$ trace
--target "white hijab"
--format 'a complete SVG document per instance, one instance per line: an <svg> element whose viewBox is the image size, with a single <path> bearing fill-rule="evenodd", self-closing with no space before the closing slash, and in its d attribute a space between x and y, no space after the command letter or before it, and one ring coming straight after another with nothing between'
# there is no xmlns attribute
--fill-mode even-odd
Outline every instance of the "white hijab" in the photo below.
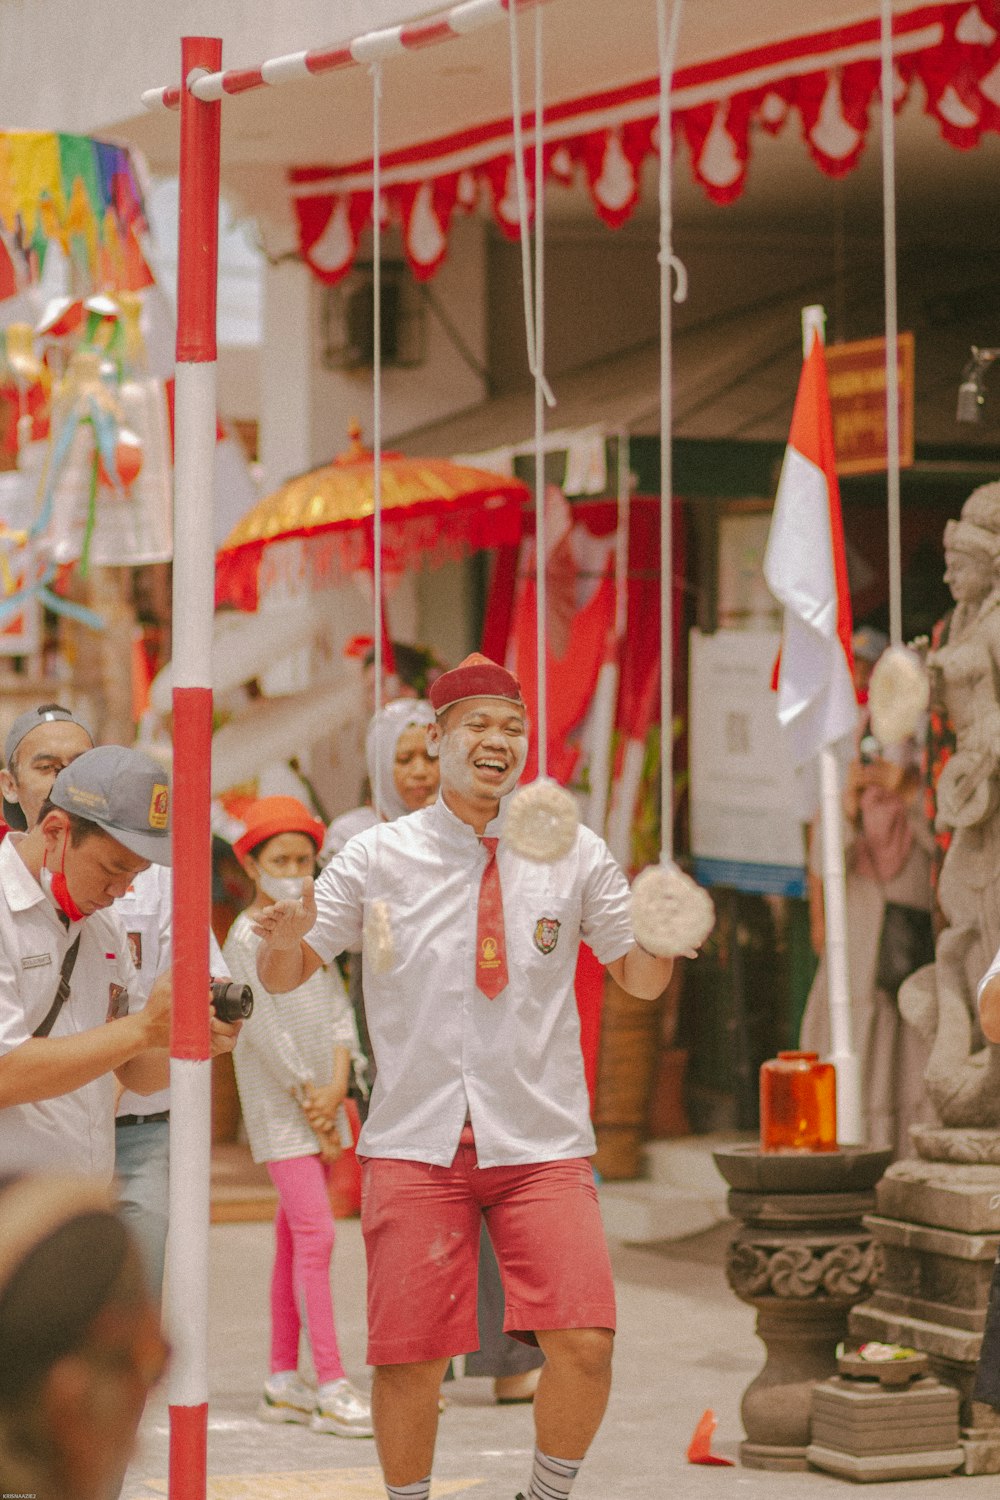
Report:
<svg viewBox="0 0 1000 1500"><path fill-rule="evenodd" d="M412 727L432 725L435 721L435 712L430 703L424 700L403 698L388 703L370 721L366 736L366 758L373 805L377 814L386 821L392 821L409 811L397 789L394 776L395 757L398 743L403 734Z"/></svg>

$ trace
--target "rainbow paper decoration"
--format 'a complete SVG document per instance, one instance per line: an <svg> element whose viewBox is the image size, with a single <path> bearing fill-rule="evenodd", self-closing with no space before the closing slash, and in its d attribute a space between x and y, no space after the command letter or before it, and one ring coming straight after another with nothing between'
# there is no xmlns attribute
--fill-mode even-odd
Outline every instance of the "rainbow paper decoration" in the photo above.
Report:
<svg viewBox="0 0 1000 1500"><path fill-rule="evenodd" d="M49 245L54 239L72 263L82 282L91 290L139 290L153 281L140 245L147 228L142 193L130 153L121 146L81 136L47 132L13 131L0 133L0 303L40 276Z"/></svg>

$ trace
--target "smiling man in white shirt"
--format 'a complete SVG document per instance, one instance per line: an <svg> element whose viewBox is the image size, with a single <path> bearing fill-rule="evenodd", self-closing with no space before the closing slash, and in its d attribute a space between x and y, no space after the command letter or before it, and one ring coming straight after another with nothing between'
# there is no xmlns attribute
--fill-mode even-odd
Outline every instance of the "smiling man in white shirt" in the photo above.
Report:
<svg viewBox="0 0 1000 1500"><path fill-rule="evenodd" d="M368 1261L369 1360L375 1367L372 1413L389 1500L427 1500L436 1433L439 1384L449 1357L476 1349L476 1270L480 1221L485 1217L505 1282L507 1333L541 1346L546 1358L534 1405L536 1449L527 1500L566 1497L604 1412L609 1392L615 1315L613 1282L588 1158L594 1151L573 986L579 940L584 937L623 989L650 999L662 993L673 963L639 949L631 930L627 881L600 838L581 827L568 854L548 866L524 860L502 841L503 800L516 784L527 754L527 725L518 682L507 670L476 654L436 681L430 695L438 720L427 732L441 762L441 796L432 806L354 837L299 902L278 902L259 915L261 981L272 993L291 990L345 947L373 947L366 996L378 1075L358 1149L365 1173L362 1218Z"/></svg>

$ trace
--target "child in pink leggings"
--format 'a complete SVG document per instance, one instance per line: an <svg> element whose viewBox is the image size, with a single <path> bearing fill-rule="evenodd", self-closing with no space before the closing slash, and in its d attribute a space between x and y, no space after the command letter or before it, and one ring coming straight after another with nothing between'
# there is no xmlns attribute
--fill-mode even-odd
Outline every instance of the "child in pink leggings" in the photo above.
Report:
<svg viewBox="0 0 1000 1500"><path fill-rule="evenodd" d="M327 1185L331 1166L350 1137L343 1105L353 1061L363 1067L352 1010L336 969L322 969L290 994L272 995L260 985L254 961L260 939L252 932L251 917L276 900L300 894L303 878L311 874L326 831L301 802L291 797L271 797L255 802L245 815L246 831L233 848L255 886L254 902L234 922L223 949L233 980L251 985L256 999L253 1014L244 1024L235 1067L243 1115L254 1161L265 1163L280 1199L275 1222L276 1247L271 1286L271 1375L265 1383L260 1413L263 1420L298 1422L339 1436L372 1436L370 1401L347 1380L337 1342L330 1277L335 1228ZM309 1339L317 1385L301 1377L298 1367L303 1322Z"/></svg>

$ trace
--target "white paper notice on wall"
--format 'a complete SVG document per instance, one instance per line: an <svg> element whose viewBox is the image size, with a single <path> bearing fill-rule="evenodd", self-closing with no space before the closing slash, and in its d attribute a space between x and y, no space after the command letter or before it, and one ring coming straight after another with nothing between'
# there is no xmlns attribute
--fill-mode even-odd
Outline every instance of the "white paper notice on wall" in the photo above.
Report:
<svg viewBox="0 0 1000 1500"><path fill-rule="evenodd" d="M774 894L803 895L805 890L805 847L796 777L780 733L771 681L781 639L779 632L722 630L708 636L694 629L690 637L690 724L691 844L699 883Z"/></svg>

